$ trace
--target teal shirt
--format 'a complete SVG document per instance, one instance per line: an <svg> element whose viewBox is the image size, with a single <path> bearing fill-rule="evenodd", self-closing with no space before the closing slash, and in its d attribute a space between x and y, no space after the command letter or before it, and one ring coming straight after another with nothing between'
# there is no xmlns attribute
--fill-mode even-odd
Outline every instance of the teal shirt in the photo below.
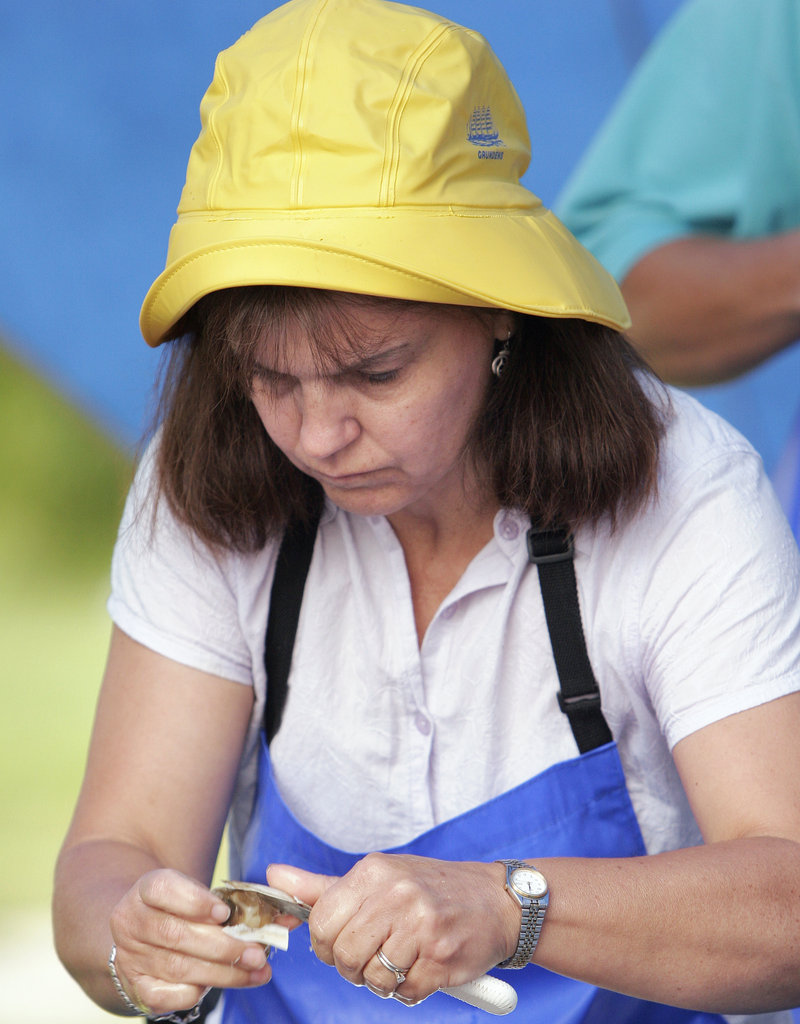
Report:
<svg viewBox="0 0 800 1024"><path fill-rule="evenodd" d="M617 103L563 191L555 208L566 224L619 280L644 253L671 240L697 232L735 238L753 238L800 227L800 0L690 0L679 9L635 70ZM796 344L737 381L692 392L735 424L760 450L769 469L775 469L798 414L800 399L800 345Z"/></svg>
<svg viewBox="0 0 800 1024"><path fill-rule="evenodd" d="M750 239L800 226L800 4L795 0L692 0L680 9L634 72L616 107L587 152L559 200L559 212L569 227L618 279L648 250L675 238L698 232Z"/></svg>

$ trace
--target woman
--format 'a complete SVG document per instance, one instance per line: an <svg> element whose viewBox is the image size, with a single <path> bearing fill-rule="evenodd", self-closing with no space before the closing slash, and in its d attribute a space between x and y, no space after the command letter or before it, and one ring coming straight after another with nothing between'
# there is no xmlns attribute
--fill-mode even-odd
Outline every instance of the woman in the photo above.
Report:
<svg viewBox="0 0 800 1024"><path fill-rule="evenodd" d="M798 553L752 449L723 423L652 381L621 338L627 315L612 280L519 182L529 154L524 115L503 70L482 38L424 11L379 0L300 0L274 11L218 59L165 267L143 303L142 330L151 345L171 340L160 430L142 463L119 534L110 607L115 627L83 789L58 865L54 917L59 954L90 995L110 1010L189 1019L209 986L225 990L215 1014L224 1021L384 1021L413 1003L418 1020L479 1019L480 1013L439 993L496 967L518 967L519 1020L719 1022L720 1014L774 1011L800 1003L797 897L800 887ZM309 903L312 952L301 934L273 961L219 929L229 910L207 887L230 809L233 876L272 884Z"/></svg>

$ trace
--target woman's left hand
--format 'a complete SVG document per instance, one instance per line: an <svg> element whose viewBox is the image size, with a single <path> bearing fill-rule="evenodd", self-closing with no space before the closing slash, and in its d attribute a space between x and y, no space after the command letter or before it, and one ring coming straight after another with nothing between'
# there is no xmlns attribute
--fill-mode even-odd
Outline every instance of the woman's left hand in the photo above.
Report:
<svg viewBox="0 0 800 1024"><path fill-rule="evenodd" d="M519 910L504 890L505 870L500 864L444 861L408 855L370 853L341 878L322 875L283 865L270 865L267 881L312 905L309 926L313 950L322 961L335 966L343 977L355 985L365 985L382 997L394 996L408 1003L416 1003L443 987L456 986L479 977L514 952L519 931ZM378 950L407 977L401 982L377 956Z"/></svg>

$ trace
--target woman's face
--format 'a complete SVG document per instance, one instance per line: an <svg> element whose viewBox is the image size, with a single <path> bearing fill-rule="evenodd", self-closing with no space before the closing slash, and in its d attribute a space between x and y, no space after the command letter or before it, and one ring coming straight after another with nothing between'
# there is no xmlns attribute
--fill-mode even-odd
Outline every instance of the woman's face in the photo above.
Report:
<svg viewBox="0 0 800 1024"><path fill-rule="evenodd" d="M482 403L489 380L494 339L505 339L513 323L510 313L490 311L481 316L455 307L414 307L401 313L363 300L345 309L350 323L357 325L358 342L338 344L335 361L320 358L311 339L295 321L290 321L278 356L266 341L258 352L251 397L268 435L294 465L320 483L331 500L342 509L362 515L388 515L406 510L422 515L434 515L464 500L466 484L463 454L465 441ZM340 308L349 301L342 297Z"/></svg>

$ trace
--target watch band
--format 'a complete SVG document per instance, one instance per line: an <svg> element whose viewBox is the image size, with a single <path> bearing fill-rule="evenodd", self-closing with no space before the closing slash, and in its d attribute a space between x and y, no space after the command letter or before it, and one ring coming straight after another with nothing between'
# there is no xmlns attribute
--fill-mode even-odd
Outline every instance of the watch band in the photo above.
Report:
<svg viewBox="0 0 800 1024"><path fill-rule="evenodd" d="M538 943L549 902L549 892L546 888L542 896L527 896L514 889L511 884L511 877L517 869L535 870L543 878L540 872L531 865L514 859L495 861L506 866L506 890L521 906L521 918L520 931L517 946L512 956L498 964L496 967L518 969L524 967L529 963Z"/></svg>

